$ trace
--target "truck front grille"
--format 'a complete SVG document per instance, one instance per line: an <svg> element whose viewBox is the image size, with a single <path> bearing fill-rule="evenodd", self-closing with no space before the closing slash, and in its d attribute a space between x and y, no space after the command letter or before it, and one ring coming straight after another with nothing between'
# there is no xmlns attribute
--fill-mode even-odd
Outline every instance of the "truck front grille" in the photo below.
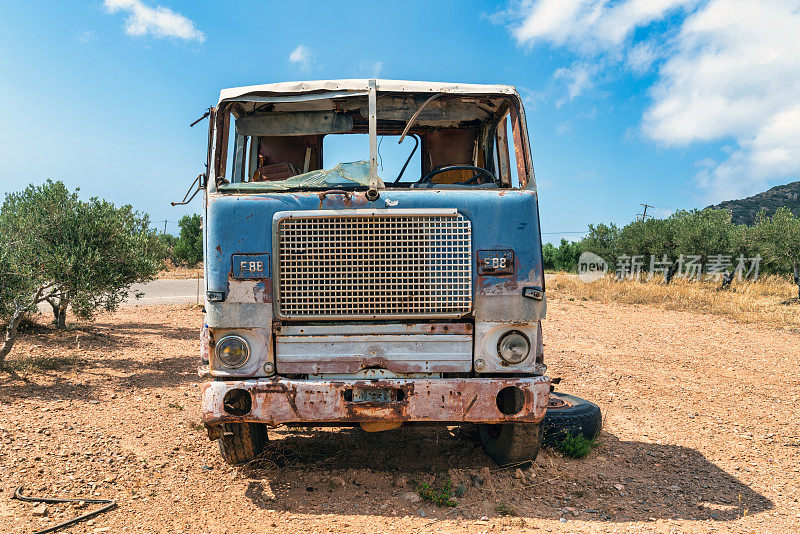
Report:
<svg viewBox="0 0 800 534"><path fill-rule="evenodd" d="M310 318L461 317L471 309L471 223L454 210L349 210L345 212L321 211L294 213L276 220L276 311L280 317Z"/></svg>

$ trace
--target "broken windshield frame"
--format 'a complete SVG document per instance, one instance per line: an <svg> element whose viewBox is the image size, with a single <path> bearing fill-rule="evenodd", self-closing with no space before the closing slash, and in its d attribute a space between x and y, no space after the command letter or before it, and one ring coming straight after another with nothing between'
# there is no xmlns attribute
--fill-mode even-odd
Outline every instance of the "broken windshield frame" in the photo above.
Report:
<svg viewBox="0 0 800 534"><path fill-rule="evenodd" d="M365 149L361 160L323 167L323 140L331 135L370 134L370 142L376 136L399 136L406 130L420 146L419 167L408 164L415 149L411 146L408 158L403 160L403 179L398 182L395 172L375 172L374 186L378 189L396 188L455 189L496 189L525 188L530 184L527 139L519 101L508 95L478 95L414 93L377 93L375 122L371 124L368 95L364 91L345 95L293 95L308 99L281 97L254 97L221 103L216 119L213 152L216 190L238 192L343 189L361 190L370 188L372 168L378 166L376 157Z"/></svg>

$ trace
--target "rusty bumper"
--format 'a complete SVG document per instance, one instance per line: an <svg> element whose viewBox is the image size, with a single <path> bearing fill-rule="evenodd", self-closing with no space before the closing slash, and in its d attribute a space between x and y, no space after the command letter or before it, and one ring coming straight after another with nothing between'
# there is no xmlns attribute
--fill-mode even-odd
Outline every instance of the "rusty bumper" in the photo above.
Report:
<svg viewBox="0 0 800 534"><path fill-rule="evenodd" d="M396 421L447 422L537 422L544 417L549 398L550 380L546 377L521 378L418 379L342 380L295 380L283 378L206 382L202 389L202 421L209 426L230 422L260 422L268 424L330 422L351 423ZM514 394L518 400L514 409L519 409L514 413L503 413L498 406L497 398L501 390L511 387L519 389ZM392 400L360 402L353 400L353 393L374 390L393 391ZM249 398L246 414L226 406L226 399L243 396Z"/></svg>

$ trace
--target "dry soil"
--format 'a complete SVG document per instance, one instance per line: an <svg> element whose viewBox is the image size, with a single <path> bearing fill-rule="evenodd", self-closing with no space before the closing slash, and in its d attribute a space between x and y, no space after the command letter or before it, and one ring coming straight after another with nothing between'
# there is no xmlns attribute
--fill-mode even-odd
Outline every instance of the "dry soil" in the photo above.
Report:
<svg viewBox="0 0 800 534"><path fill-rule="evenodd" d="M109 497L117 500L119 507L67 532L503 532L795 532L800 530L800 399L800 334L700 314L559 298L550 300L544 331L549 375L563 379L557 389L591 399L603 408L606 422L595 451L578 461L545 449L531 470L497 469L482 451L473 428L415 427L371 435L354 428L272 430L265 460L244 468L225 465L199 423L196 337L202 314L197 309L182 307L125 308L113 315L102 315L92 327L57 334L45 329L30 329L12 355L28 383L0 376L0 532L32 532L91 509L48 504L46 517L32 516L35 506L9 498L21 484L27 493L49 496ZM448 478L461 494L454 509L416 501L415 487Z"/></svg>

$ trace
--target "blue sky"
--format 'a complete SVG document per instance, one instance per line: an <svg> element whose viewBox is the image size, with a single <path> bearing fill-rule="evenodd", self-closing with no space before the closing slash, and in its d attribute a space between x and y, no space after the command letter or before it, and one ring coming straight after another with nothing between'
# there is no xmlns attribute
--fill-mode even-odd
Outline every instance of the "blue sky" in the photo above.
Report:
<svg viewBox="0 0 800 534"><path fill-rule="evenodd" d="M0 5L0 96L5 103L0 135L0 195L50 177L80 188L82 196L101 196L149 213L153 220L177 221L183 214L199 210L200 200L185 208L170 208L204 166L206 125L187 126L217 100L220 88L288 80L362 77L514 84L525 98L540 198L542 229L547 240L557 240L562 232L583 232L588 224L601 221L623 224L634 218L644 202L656 206L652 213L663 216L678 208L701 208L712 202L749 194L800 176L800 46L800 17L797 2L654 0L547 0L493 3L470 1L434 2L201 2L133 0L99 0L87 2L7 2Z"/></svg>

